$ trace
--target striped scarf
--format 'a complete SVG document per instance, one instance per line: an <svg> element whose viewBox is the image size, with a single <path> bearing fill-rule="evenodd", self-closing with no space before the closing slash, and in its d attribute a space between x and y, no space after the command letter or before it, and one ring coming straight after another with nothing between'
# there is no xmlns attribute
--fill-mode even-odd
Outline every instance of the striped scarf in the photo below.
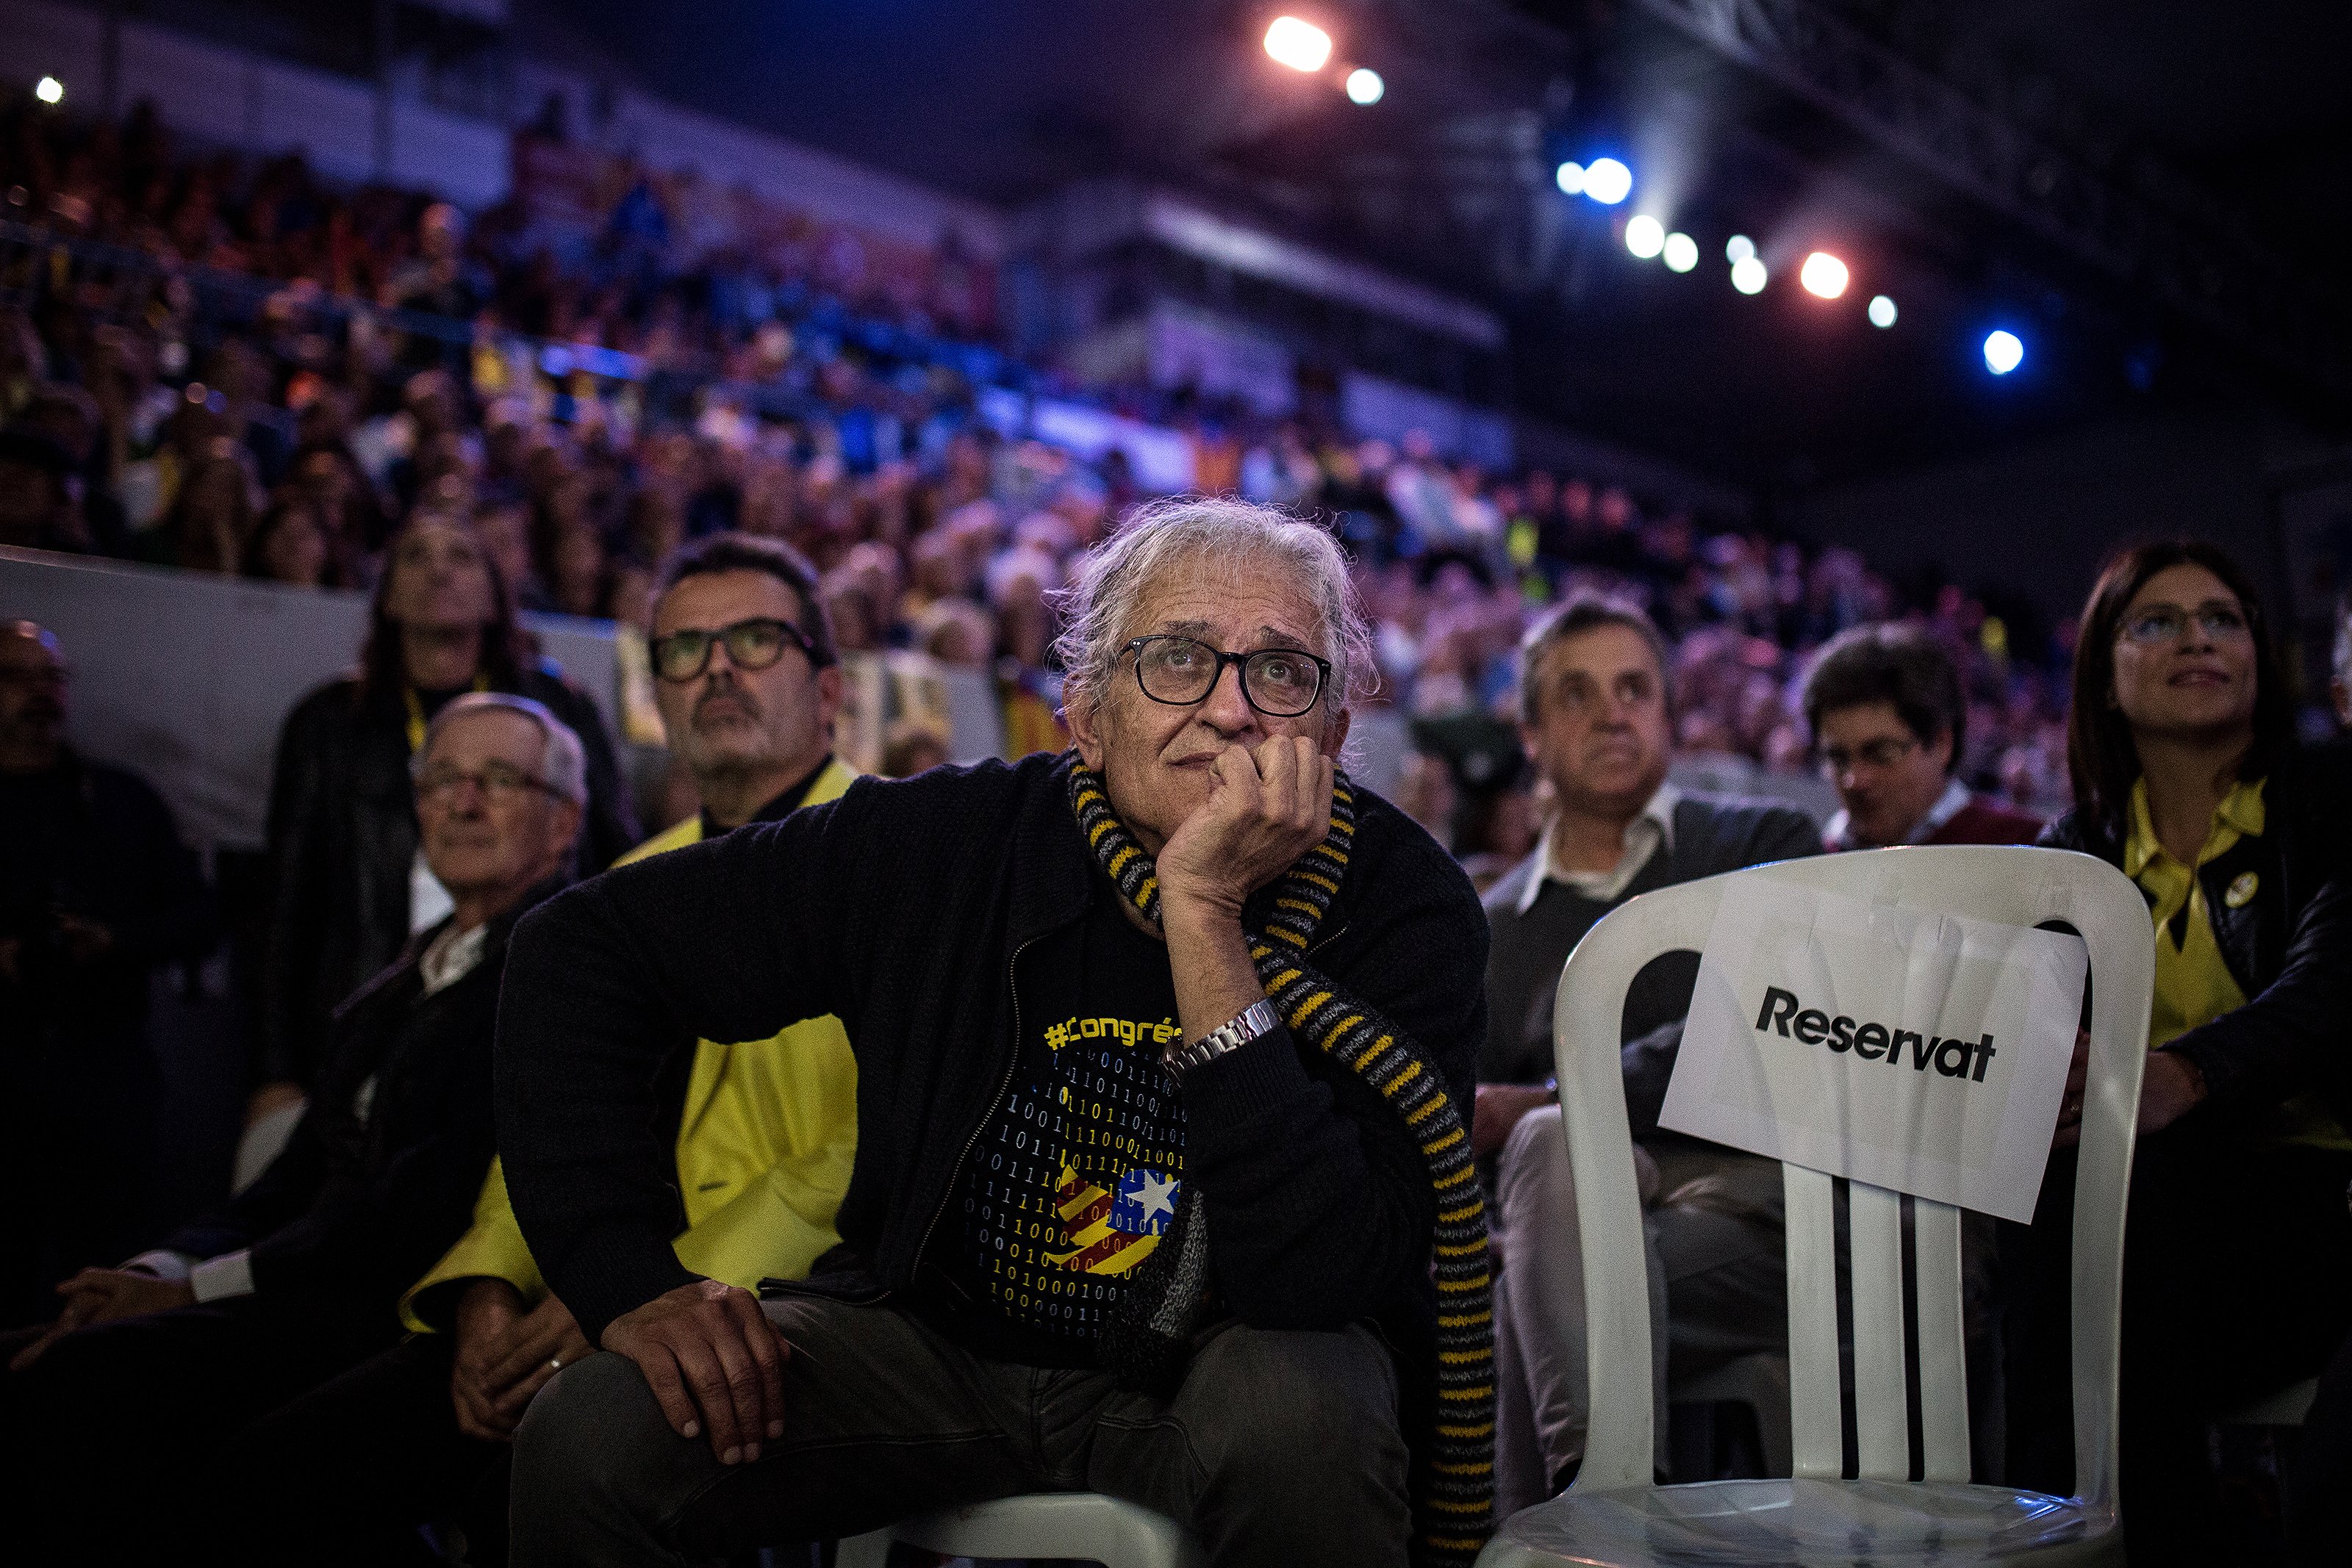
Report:
<svg viewBox="0 0 2352 1568"><path fill-rule="evenodd" d="M1470 1564L1491 1529L1495 1389L1488 1249L1482 1188L1475 1171L1464 1115L1444 1089L1442 1075L1404 1033L1305 963L1304 956L1345 874L1356 824L1350 784L1343 772L1337 779L1330 831L1325 839L1287 870L1276 886L1265 931L1248 935L1250 955L1275 1009L1296 1038L1359 1075L1397 1113L1423 1155L1438 1205L1433 1258L1438 1299L1437 1404L1428 1450L1429 1476L1414 1496L1416 1563L1429 1566ZM1194 1186L1187 1182L1167 1236L1129 1278L1129 1289L1104 1331L1102 1354L1125 1384L1166 1395L1179 1383L1209 1290L1206 1225ZM1121 894L1155 925L1160 923L1160 890L1152 860L1118 821L1097 774L1072 759L1071 800L1082 833Z"/></svg>

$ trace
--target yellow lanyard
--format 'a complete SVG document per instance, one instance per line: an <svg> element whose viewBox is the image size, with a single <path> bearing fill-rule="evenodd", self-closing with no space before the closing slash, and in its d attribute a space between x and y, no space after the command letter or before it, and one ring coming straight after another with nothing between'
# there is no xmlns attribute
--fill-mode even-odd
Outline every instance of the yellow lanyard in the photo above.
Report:
<svg viewBox="0 0 2352 1568"><path fill-rule="evenodd" d="M427 723L420 695L413 685L404 685L404 696L406 711L406 735L409 751L414 755L422 750L426 737ZM470 688L477 693L488 691L489 685L486 674L478 674Z"/></svg>

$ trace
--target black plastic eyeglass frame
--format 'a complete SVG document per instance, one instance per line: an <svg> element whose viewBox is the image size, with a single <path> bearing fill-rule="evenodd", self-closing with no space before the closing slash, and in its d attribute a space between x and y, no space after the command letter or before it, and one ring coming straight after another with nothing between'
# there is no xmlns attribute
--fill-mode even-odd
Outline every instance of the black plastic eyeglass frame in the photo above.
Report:
<svg viewBox="0 0 2352 1568"><path fill-rule="evenodd" d="M752 617L714 630L688 629L648 640L649 660L656 678L680 684L698 678L709 667L711 647L723 641L729 642L730 660L739 668L754 671L771 667L782 655L787 642L799 647L814 666L822 664L814 641L791 622L772 617ZM785 638L778 643L776 658L754 664L740 657L730 639L742 629L764 626L777 628ZM676 676L664 671L663 646L675 645L690 639L701 640L701 655L691 671Z"/></svg>
<svg viewBox="0 0 2352 1568"><path fill-rule="evenodd" d="M1245 701L1254 710L1271 717L1297 717L1311 711L1328 685L1332 669L1330 661L1296 648L1270 648L1238 653L1219 650L1195 638L1174 633L1161 633L1135 638L1121 652L1134 654L1137 685L1146 697L1163 706L1192 706L1205 700L1215 689L1228 665L1240 667L1239 684ZM1199 697L1181 700L1159 696L1143 683L1142 651L1148 644L1160 642L1184 642L1205 651L1217 662L1212 677ZM1248 668L1251 660L1275 656L1307 659L1317 668L1316 688L1303 706L1287 712L1265 706L1251 693Z"/></svg>

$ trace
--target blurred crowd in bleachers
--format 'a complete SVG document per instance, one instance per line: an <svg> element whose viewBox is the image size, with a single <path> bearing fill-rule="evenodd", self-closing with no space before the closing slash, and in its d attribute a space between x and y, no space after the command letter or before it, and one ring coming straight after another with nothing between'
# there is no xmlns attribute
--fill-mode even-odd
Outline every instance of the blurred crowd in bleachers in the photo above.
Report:
<svg viewBox="0 0 2352 1568"><path fill-rule="evenodd" d="M294 159L182 152L144 109L117 126L19 110L0 122L0 539L318 587L369 587L393 528L420 511L463 518L479 531L520 608L640 623L656 566L683 541L725 528L790 538L816 562L845 650L902 648L998 675L1012 750L1057 745L1051 598L1073 556L1142 493L1121 449L1087 460L1007 430L987 405L1005 379L1059 389L1049 368L1019 368L984 344L939 336L936 316L885 298L829 296L819 256L803 272L719 250L682 271L661 263L662 187L650 181L617 187L592 240L558 256L509 209L467 217L415 191L331 188ZM1850 549L1820 549L1601 480L1535 470L1499 476L1445 460L1424 441L1352 440L1314 410L1276 421L1185 393L1129 387L1090 394L1190 443L1195 485L1328 517L1353 551L1378 622L1385 699L1409 722L1416 751L1401 789L1468 855L1508 864L1530 843L1539 804L1515 791L1510 652L1531 612L1581 585L1617 588L1645 602L1675 641L1682 772L1705 784L1787 795L1827 813L1793 695L1803 653L1845 626L1895 616L1923 620L1962 664L1971 705L1964 779L2044 816L2063 806L2063 648L1944 583L1892 583Z"/></svg>

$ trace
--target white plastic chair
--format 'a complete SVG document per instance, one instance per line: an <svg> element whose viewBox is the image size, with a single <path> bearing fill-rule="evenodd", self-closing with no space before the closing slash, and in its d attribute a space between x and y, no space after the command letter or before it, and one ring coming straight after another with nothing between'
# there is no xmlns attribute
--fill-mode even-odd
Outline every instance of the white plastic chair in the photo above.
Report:
<svg viewBox="0 0 2352 1568"><path fill-rule="evenodd" d="M1536 1564L1948 1563L2031 1556L2037 1563L2120 1562L2116 1450L2117 1322L2124 1214L2152 988L2153 938L2143 897L2116 869L2087 854L2011 847L1910 847L1792 861L1660 890L1613 911L1590 932L1566 963L1556 999L1555 1051L1584 1249L1591 1416L1586 1455L1569 1492L1509 1519L1479 1558L1482 1568L1533 1568ZM1923 1481L1910 1482L1899 1194L1855 1182L1849 1186L1859 1479L1843 1481L1832 1177L1785 1165L1793 1479L1654 1487L1651 1356L1643 1231L1622 1089L1619 1023L1626 988L1642 964L1665 950L1702 949L1722 894L1737 877L1807 886L1862 899L2025 925L2063 919L2085 938L2095 1000L2073 1231L2073 1397L2077 1499L1970 1484L1958 1209L1914 1199Z"/></svg>
<svg viewBox="0 0 2352 1568"><path fill-rule="evenodd" d="M887 1568L889 1545L897 1541L954 1556L979 1559L1072 1560L1099 1563L1109 1568L1204 1568L1205 1556L1181 1527L1156 1512L1122 1500L1094 1493L1053 1493L1005 1498L908 1520L839 1543L835 1568Z"/></svg>

